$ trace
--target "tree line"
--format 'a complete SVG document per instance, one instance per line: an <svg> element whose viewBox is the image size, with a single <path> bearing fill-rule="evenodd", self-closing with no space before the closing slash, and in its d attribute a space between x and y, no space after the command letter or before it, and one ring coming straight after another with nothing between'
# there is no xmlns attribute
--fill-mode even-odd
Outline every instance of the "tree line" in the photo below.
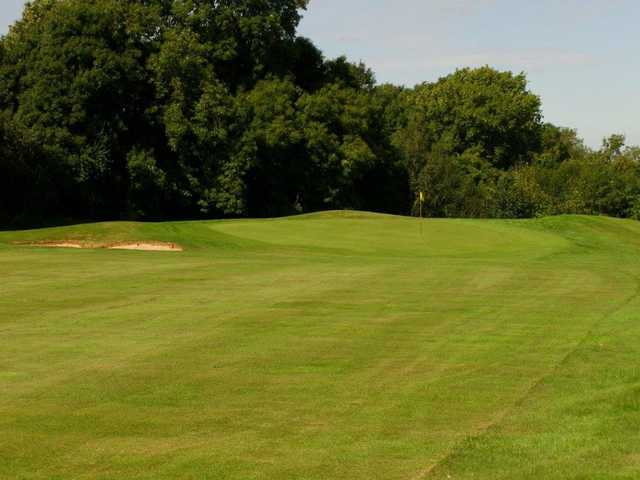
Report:
<svg viewBox="0 0 640 480"><path fill-rule="evenodd" d="M416 193L424 190L427 216L520 218L563 213L603 214L640 219L640 148L626 146L623 136L613 134L598 151L586 147L574 131L542 122L540 98L528 90L526 76L489 68L463 69L441 79L409 88L377 83L371 69L343 58L327 59L311 41L295 33L308 0L34 0L26 4L22 17L0 41L0 224L38 223L54 219L161 219L277 216L318 210L349 208L401 214L414 213Z"/></svg>

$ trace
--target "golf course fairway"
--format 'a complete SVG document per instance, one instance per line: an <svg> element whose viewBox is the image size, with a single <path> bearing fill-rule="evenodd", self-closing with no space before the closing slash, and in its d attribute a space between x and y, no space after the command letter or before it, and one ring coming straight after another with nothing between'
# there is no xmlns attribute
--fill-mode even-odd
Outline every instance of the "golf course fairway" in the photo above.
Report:
<svg viewBox="0 0 640 480"><path fill-rule="evenodd" d="M531 220L425 220L347 211L322 213L282 219L156 223L118 222L0 233L0 479L189 479L272 480L571 479L640 479L640 222L599 217L566 216ZM53 248L55 241L95 247L140 242L175 244L183 251L133 251L102 248Z"/></svg>

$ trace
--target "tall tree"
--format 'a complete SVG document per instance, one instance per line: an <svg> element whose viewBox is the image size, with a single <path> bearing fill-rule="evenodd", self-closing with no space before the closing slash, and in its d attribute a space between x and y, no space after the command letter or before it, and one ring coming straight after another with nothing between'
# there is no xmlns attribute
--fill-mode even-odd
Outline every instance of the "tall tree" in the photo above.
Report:
<svg viewBox="0 0 640 480"><path fill-rule="evenodd" d="M539 151L541 139L541 107L540 98L528 91L525 74L515 75L509 72L499 72L489 67L475 69L462 69L433 83L426 83L416 87L410 112L408 125L405 133L408 155L419 154L420 150L428 151L435 146L456 154L461 154L468 150L474 150L496 167L505 169L529 159L530 152Z"/></svg>

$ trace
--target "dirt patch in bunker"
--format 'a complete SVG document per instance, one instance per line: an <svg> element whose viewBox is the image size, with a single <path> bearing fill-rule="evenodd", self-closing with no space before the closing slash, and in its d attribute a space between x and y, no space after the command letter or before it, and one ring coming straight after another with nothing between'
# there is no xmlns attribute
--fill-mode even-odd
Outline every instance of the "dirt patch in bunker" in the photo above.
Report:
<svg viewBox="0 0 640 480"><path fill-rule="evenodd" d="M80 244L75 242L50 242L52 243L46 242L48 243L34 244L30 244L30 246L54 247L59 248L77 248L75 249L87 248Z"/></svg>
<svg viewBox="0 0 640 480"><path fill-rule="evenodd" d="M133 243L127 243L111 245L106 247L106 248L114 250L127 250L150 251L169 251L178 252L183 251L182 247L176 244L170 243L160 243L138 242Z"/></svg>
<svg viewBox="0 0 640 480"><path fill-rule="evenodd" d="M59 242L42 242L25 244L24 245L35 247L62 248L87 249L131 250L138 251L168 252L182 252L183 248L179 245L174 243L156 242L127 242L107 244L100 244L85 242L61 241Z"/></svg>

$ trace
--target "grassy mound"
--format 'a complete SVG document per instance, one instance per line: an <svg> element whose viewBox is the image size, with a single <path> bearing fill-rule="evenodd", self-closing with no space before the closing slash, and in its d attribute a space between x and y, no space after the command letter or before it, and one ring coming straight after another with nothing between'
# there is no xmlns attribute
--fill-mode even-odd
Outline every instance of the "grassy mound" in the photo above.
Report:
<svg viewBox="0 0 640 480"><path fill-rule="evenodd" d="M640 352L640 223L615 219L569 216L526 221L424 220L354 212L328 212L285 219L158 223L105 223L0 234L0 478L171 479L175 478L266 479L442 479L637 478L640 474L640 386L636 361ZM165 242L184 246L182 253L34 248L23 244L67 241L96 243Z"/></svg>

